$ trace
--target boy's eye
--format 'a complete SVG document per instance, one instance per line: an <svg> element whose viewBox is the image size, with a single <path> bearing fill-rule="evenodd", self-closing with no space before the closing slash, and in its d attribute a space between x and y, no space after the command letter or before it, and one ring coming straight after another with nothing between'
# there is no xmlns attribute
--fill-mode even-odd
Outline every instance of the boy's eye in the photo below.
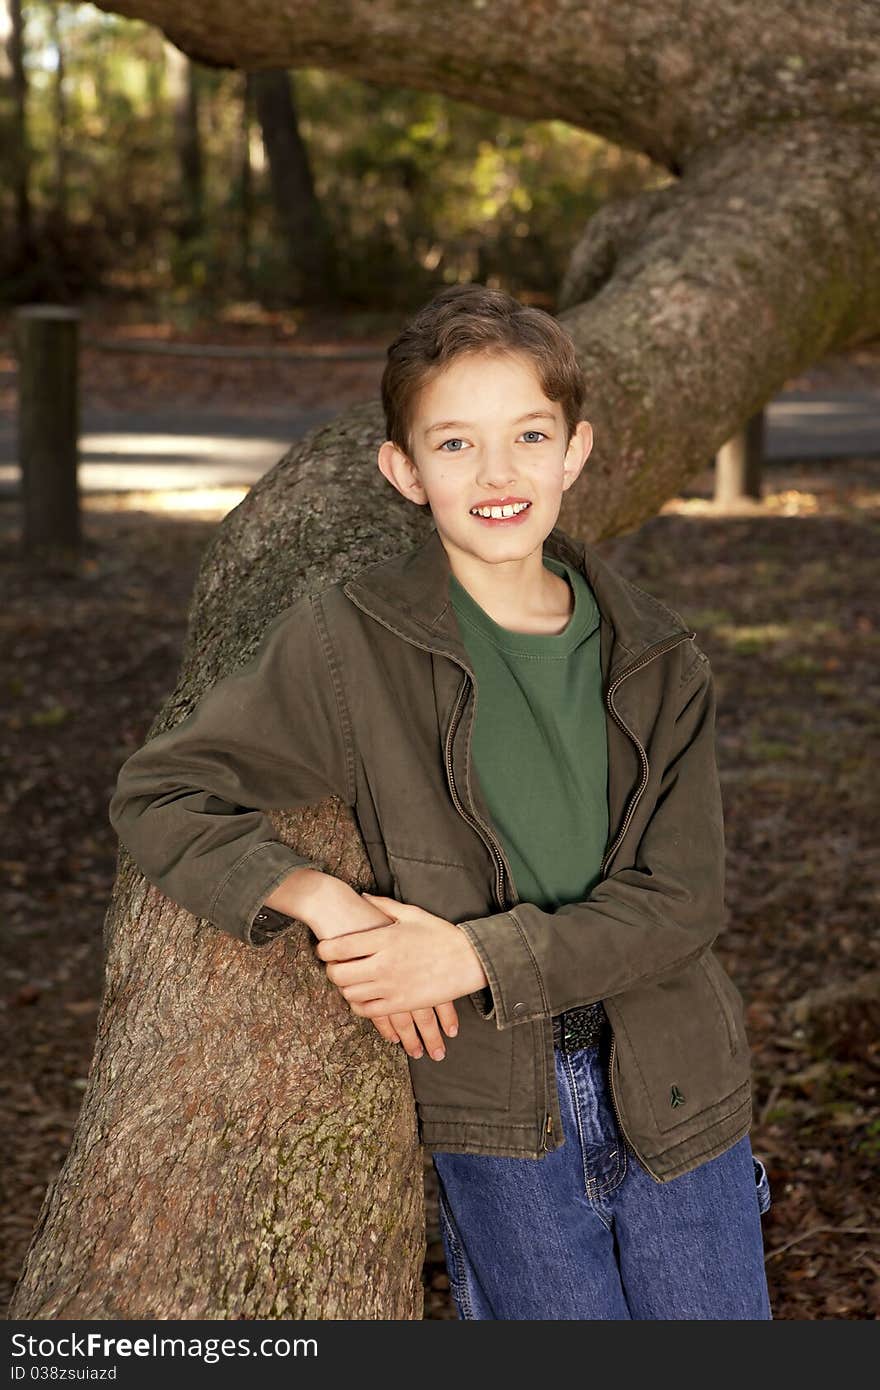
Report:
<svg viewBox="0 0 880 1390"><path fill-rule="evenodd" d="M446 440L441 444L440 449L449 452L461 452L461 449L446 449L446 444L456 444L461 445L464 441L459 438L451 438ZM547 437L543 432L536 430L527 430L522 433L525 435L539 436L542 440Z"/></svg>

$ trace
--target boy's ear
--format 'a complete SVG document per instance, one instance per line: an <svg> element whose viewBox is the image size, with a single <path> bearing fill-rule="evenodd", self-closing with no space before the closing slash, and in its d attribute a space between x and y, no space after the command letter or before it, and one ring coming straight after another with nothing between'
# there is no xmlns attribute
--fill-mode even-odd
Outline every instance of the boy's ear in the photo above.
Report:
<svg viewBox="0 0 880 1390"><path fill-rule="evenodd" d="M405 498L418 505L425 505L427 501L427 494L418 476L418 471L407 455L390 440L386 440L380 447L378 453L378 466L383 475Z"/></svg>
<svg viewBox="0 0 880 1390"><path fill-rule="evenodd" d="M565 486L566 490L571 486L580 474L593 447L593 433L591 423L586 420L580 420L569 442L564 463Z"/></svg>

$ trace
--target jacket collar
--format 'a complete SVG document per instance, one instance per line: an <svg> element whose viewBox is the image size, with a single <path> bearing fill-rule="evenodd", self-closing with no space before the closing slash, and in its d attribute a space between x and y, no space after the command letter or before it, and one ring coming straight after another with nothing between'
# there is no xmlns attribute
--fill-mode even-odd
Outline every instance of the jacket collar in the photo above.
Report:
<svg viewBox="0 0 880 1390"><path fill-rule="evenodd" d="M449 593L450 563L436 528L432 528L426 539L411 549L364 569L341 587L357 605L411 641L449 654L469 666ZM625 664L669 637L694 634L684 626L676 613L611 569L594 548L554 527L543 543L543 553L577 568L592 588L601 616L610 627L613 640L612 665Z"/></svg>

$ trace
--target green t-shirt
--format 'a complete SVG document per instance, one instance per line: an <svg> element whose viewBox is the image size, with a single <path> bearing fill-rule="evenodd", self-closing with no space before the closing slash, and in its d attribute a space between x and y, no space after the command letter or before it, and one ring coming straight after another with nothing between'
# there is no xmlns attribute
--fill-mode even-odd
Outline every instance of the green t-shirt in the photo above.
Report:
<svg viewBox="0 0 880 1390"><path fill-rule="evenodd" d="M475 674L477 703L472 742L473 761L497 833L506 852L520 900L551 911L564 903L584 900L599 880L608 835L607 744L600 659L600 614L591 588L580 572L546 555L543 563L568 581L574 593L574 609L565 631L554 635L517 633L496 624L452 574L449 593Z"/></svg>

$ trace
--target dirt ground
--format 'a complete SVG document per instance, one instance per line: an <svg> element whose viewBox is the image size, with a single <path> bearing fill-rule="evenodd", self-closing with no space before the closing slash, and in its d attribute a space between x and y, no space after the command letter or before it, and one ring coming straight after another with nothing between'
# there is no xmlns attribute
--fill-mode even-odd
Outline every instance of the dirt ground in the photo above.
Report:
<svg viewBox="0 0 880 1390"><path fill-rule="evenodd" d="M713 509L705 476L637 532L600 547L625 574L682 612L712 660L718 692L718 749L726 811L729 924L716 949L747 1000L757 1101L752 1146L768 1167L773 1203L763 1222L771 1300L776 1319L875 1319L880 1311L880 1233L877 999L856 997L849 988L880 969L877 929L876 766L879 698L876 564L880 515L880 459L768 468L763 502L731 515ZM224 510L189 512L143 495L124 504L97 495L83 501L84 558L77 578L32 577L20 563L18 506L0 502L2 698L0 702L0 810L4 817L0 878L5 941L0 976L6 1074L0 1096L0 1302L6 1307L45 1191L65 1157L89 1067L100 992L102 924L115 874L117 842L106 815L118 768L137 745L174 684L199 559ZM453 1318L437 1225L436 1191L427 1161L426 1318ZM339 405L370 395L377 370L373 363L348 367ZM120 380L101 386L106 398L133 388L119 364ZM810 999L828 986L838 997Z"/></svg>

